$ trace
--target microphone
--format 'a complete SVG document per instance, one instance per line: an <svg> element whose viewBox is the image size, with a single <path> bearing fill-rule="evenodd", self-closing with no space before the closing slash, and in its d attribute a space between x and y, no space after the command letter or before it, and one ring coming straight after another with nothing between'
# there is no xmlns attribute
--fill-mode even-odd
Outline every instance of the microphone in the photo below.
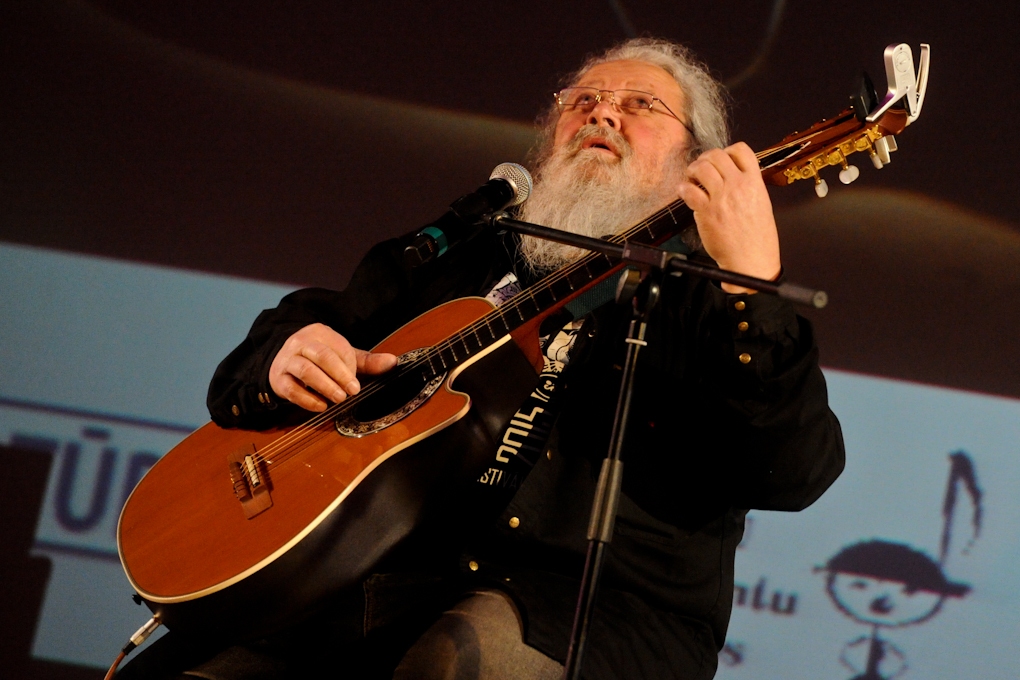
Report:
<svg viewBox="0 0 1020 680"><path fill-rule="evenodd" d="M413 268L439 257L452 247L475 236L485 224L484 217L524 202L532 191L532 178L527 169L517 163L502 163L493 170L488 181L475 191L456 200L441 218L420 230L412 242L404 251L404 262L408 267Z"/></svg>

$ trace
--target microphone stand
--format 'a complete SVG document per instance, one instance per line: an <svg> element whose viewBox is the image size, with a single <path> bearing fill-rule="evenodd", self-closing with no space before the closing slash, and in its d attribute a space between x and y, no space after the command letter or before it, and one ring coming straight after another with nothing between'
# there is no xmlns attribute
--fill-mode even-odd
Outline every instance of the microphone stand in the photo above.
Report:
<svg viewBox="0 0 1020 680"><path fill-rule="evenodd" d="M826 292L790 283L779 283L745 275L708 264L692 262L683 254L633 242L613 243L511 218L506 212L500 211L487 217L488 225L601 253L612 259L623 262L661 270L666 273L680 271L698 275L711 280L733 284L820 309L826 306L828 299Z"/></svg>
<svg viewBox="0 0 1020 680"><path fill-rule="evenodd" d="M603 462L595 493L587 531L588 547L563 676L564 680L580 680L581 668L601 572L608 545L611 541L622 487L623 462L621 458L632 399L635 370L641 348L647 346L645 335L650 314L659 300L663 275L675 271L690 272L713 280L735 284L818 308L824 307L827 302L826 292L786 283L779 284L707 265L690 262L684 255L649 246L627 242L616 244L513 219L504 211L489 216L488 221L492 226L602 253L608 257L646 268L644 276L633 270L624 270L617 288L617 302L622 303L630 297L633 311L626 339L626 354L608 453Z"/></svg>

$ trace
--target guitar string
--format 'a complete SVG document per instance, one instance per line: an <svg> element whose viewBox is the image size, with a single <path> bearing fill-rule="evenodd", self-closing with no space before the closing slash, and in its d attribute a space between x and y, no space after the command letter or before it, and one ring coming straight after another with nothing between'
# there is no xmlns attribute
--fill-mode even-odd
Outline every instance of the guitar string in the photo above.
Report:
<svg viewBox="0 0 1020 680"><path fill-rule="evenodd" d="M445 360L440 356L441 352L451 348L458 339L453 337L434 346L421 356L404 366L396 375L392 374L372 383L357 395L332 406L258 452L253 457L257 463L274 457L273 464L278 465L292 456L274 456L277 452L284 453L281 449L292 447L298 439L303 437L312 430L317 430L322 425L340 415L343 410L349 410L384 387L413 371L425 368L426 362L436 377L442 373L437 371L431 360L438 357L441 365L449 371ZM488 346L506 334L497 335L492 329L491 318L518 310L520 316L524 317L519 311L521 304L529 298L533 299L533 295L525 295L523 290L519 300L513 299L499 308L485 315L480 319L458 331L454 336L465 336L478 330L487 326L493 339ZM558 282L558 278L551 275L539 283L551 285ZM593 256L573 264L585 266L599 256ZM468 348L462 339L461 344ZM543 288L542 284L534 288Z"/></svg>
<svg viewBox="0 0 1020 680"><path fill-rule="evenodd" d="M521 319L525 318L522 309L523 302L529 301L538 307L533 290L551 290L552 286L565 280L578 271L599 260L610 258L600 253L593 253L551 273L498 308L493 310L429 349L419 357L401 368L400 372L375 381L355 396L333 405L253 455L253 460L257 463L264 462L278 466L297 453L287 451L316 432L331 430L320 426L336 419L345 410L352 410L359 403L413 370L422 369L427 361L436 378L442 374L436 371L431 359L438 358L448 374L450 369L440 354L447 349L457 358L452 346L459 341L466 351L465 359L472 355L464 339L470 334L474 334L481 344L477 331L485 327L493 339L478 351L485 348L505 335L496 336L490 324L492 318L501 317L506 327L506 313L516 311ZM664 207L630 228L605 240L611 243L622 243L646 228L652 238L657 238L650 228L668 214L677 225L673 210L681 210L687 206L681 198ZM760 160L775 151L771 149L755 153L756 159ZM607 272L595 274L594 280ZM612 260L608 272L613 269Z"/></svg>
<svg viewBox="0 0 1020 680"><path fill-rule="evenodd" d="M442 342L436 345L401 369L400 373L374 382L356 395L326 409L252 456L254 462L259 463L273 459L271 464L277 466L293 456L285 451L329 421L333 420L345 409L350 409L392 382L424 366L427 360L432 371L439 375L431 361L437 355L444 368L450 371L441 355L444 350L451 349L457 341L467 350L467 344L462 338L473 332L479 340L477 330L487 327L493 339L485 348L507 334L496 336L490 324L491 317L502 316L505 320L507 312L516 311L523 320L522 304L529 300L537 307L533 289L548 290L554 285L601 258L609 260L604 254L596 253L587 256L546 276L536 284L523 291L502 306L491 311ZM684 207L683 200L678 200L668 205L624 232L606 239L612 243L621 243L644 229L648 229L650 237L656 238L650 227L666 215ZM606 272L594 275L593 280L597 279ZM612 270L613 264L610 259L608 272ZM471 355L470 349L465 358Z"/></svg>
<svg viewBox="0 0 1020 680"><path fill-rule="evenodd" d="M519 300L515 298L508 303L484 316L474 323L462 329L452 337L434 347L417 359L403 367L400 372L375 382L354 397L334 405L270 444L264 449L255 453L252 458L256 463L265 461L269 464L280 465L292 456L297 450L287 453L289 449L316 432L328 431L333 428L321 429L322 425L336 418L343 409L351 410L360 401L369 397L395 380L423 367L427 360L435 378L439 375L431 363L431 359L448 349L458 342L471 354L463 338L471 332L477 334L478 329L488 327L494 342L504 335L495 336L489 323L491 316L505 315L505 311L517 309L519 316L523 316L520 311L521 304L529 298L535 303L534 289L546 289L605 255L593 254L553 273L526 291L529 295L521 295ZM683 201L676 201L626 231L607 240L611 242L620 242L651 226L665 215L683 207ZM649 228L649 234L653 239L657 236ZM448 368L445 361L439 356L444 368ZM606 273L601 271L595 278Z"/></svg>
<svg viewBox="0 0 1020 680"><path fill-rule="evenodd" d="M548 289L604 255L591 254L551 274L521 294L521 300L512 299L498 309L484 315L479 320L459 331L452 337L431 348L424 354L403 368L397 377L401 377L418 368L428 361L433 371L432 359L437 356L446 369L441 352L452 347L458 340L457 336L467 337L469 330L480 340L476 332L483 327L488 328L490 336L495 336L489 321L490 316L501 316L505 319L507 311L516 311L523 318L520 308L523 301L528 297L535 303L535 295L529 291L536 288ZM343 407L352 408L359 401L367 398L387 385L392 380L380 381L373 383L374 390L367 388L354 397L334 405L273 443L255 456L259 462L274 451L273 445L286 446L288 435L300 435L301 431L313 429L339 415ZM676 200L622 233L609 237L606 241L619 243L657 222L668 213L672 218L672 210L685 208L684 200ZM754 154L759 160L776 151L774 147ZM460 339L461 344L468 350L465 340ZM490 344L503 336L493 337Z"/></svg>
<svg viewBox="0 0 1020 680"><path fill-rule="evenodd" d="M278 466L297 453L296 445L318 433L327 433L332 428L321 428L324 424L337 418L346 409L353 409L357 404L413 370L423 368L427 360L435 378L442 374L437 372L431 359L438 357L446 372L450 370L440 354L448 348L456 361L453 345L459 341L467 352L465 359L472 355L464 340L470 330L481 343L477 331L485 326L494 340L479 349L483 349L506 335L495 336L489 321L493 318L501 317L505 326L509 327L506 321L506 311L517 311L519 317L524 319L522 305L527 299L538 309L534 289L551 290L552 286L562 281L601 258L608 259L603 253L592 253L548 275L501 306L487 313L473 323L458 331L442 342L430 348L395 375L391 374L375 381L355 396L333 405L268 445L263 450L255 452L252 457L256 464L264 462ZM649 228L668 214L678 225L672 211L684 209L687 204L680 198L623 232L605 239L611 243L620 243L632 237L642 230L647 229L654 240L657 236ZM783 146L771 148L755 153L756 160L761 160ZM593 281L607 273L602 272L593 276ZM615 267L610 259L609 271ZM830 125L841 119L841 114Z"/></svg>
<svg viewBox="0 0 1020 680"><path fill-rule="evenodd" d="M353 397L333 405L253 455L253 461L260 463L275 457L271 464L280 465L294 454L285 455L287 450L312 433L320 430L321 426L339 416L345 409L350 410L394 381L405 376L413 370L422 369L427 361L436 378L440 374L431 360L438 357L441 364L450 372L440 353L448 349L456 357L452 346L458 341L467 351L465 358L471 357L471 353L464 339L471 333L481 342L477 332L484 327L494 339L484 347L489 346L504 335L496 337L490 322L492 318L501 317L506 327L506 313L516 311L523 320L522 304L528 300L538 308L534 290L547 290L601 258L610 259L603 254L593 253L549 274L536 284L523 291L502 306L493 310L428 350L419 357L402 368L398 374L377 380ZM681 198L657 211L630 228L605 240L611 243L621 243L646 228L652 238L656 238L650 227L668 215L677 223L672 210L680 210L687 206ZM757 161L776 151L772 148L755 153ZM611 260L608 272L614 268ZM606 273L595 274L595 279Z"/></svg>
<svg viewBox="0 0 1020 680"><path fill-rule="evenodd" d="M463 338L469 335L469 331L477 335L477 330L489 324L488 318L493 314L505 317L505 311L518 311L518 315L523 318L520 308L523 302L529 298L537 305L536 295L532 291L536 289L549 290L556 284L566 279L580 269L601 258L609 259L606 255L595 253L558 270L522 292L492 313L485 315L473 324L466 327L441 343L431 347L429 353L419 358L420 362L429 359L447 349L452 350L455 343L459 342L471 354L466 342ZM649 228L668 214L672 217L675 224L679 224L673 216L673 210L680 210L686 206L685 201L677 199L627 230L606 239L609 243L622 243L643 229L647 229L652 239L657 237ZM758 160L774 152L774 148L754 154ZM502 335L495 337L490 328L490 335L494 336L492 342L498 340ZM615 266L610 260L610 270ZM595 276L604 275L604 271ZM572 288L571 294L575 292Z"/></svg>

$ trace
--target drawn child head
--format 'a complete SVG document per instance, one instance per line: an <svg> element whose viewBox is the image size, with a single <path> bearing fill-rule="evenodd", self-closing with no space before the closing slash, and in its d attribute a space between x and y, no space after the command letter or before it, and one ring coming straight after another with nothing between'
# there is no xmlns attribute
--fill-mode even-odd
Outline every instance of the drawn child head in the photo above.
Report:
<svg viewBox="0 0 1020 680"><path fill-rule="evenodd" d="M837 607L846 615L862 623L888 627L904 626L925 621L937 613L947 596L962 597L971 589L967 584L950 582L945 576L939 564L925 554L904 544L873 539L846 547L830 559L822 569L828 573L827 592Z"/></svg>

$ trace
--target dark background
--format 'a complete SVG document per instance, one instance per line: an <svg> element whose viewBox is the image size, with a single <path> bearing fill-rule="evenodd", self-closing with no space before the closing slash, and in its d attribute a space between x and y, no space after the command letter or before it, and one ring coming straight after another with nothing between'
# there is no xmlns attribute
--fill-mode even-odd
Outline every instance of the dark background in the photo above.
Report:
<svg viewBox="0 0 1020 680"><path fill-rule="evenodd" d="M759 149L844 108L855 80L865 68L884 89L883 48L891 43L932 44L932 72L923 117L903 134L892 166L878 173L862 158L862 177L849 189L836 185L821 210L808 182L774 192L788 274L831 293L832 305L815 317L827 366L1020 397L1018 282L1020 254L1013 160L1018 134L1012 123L1018 68L1010 30L1019 11L1012 6L917 1L840 3L741 1L690 4L652 1L474 3L389 1L365 4L327 2L68 1L5 2L1 34L4 149L0 163L0 240L289 283L342 287L359 257L373 242L427 223L455 198L479 185L499 161L522 160L533 139L532 121L562 77L585 56L634 33L677 39L692 46L732 88L735 137ZM875 199L875 192L896 191L897 220ZM858 216L848 224L848 201Z"/></svg>
<svg viewBox="0 0 1020 680"><path fill-rule="evenodd" d="M285 283L342 287L361 254L375 241L426 224L458 196L480 185L499 161L522 161L533 139L532 122L562 77L585 57L635 33L675 39L691 46L731 88L734 136L759 149L844 108L856 78L865 68L884 89L883 48L891 43L932 44L932 68L924 113L902 136L891 167L878 172L863 158L859 182L844 188L829 171L830 197L820 201L806 182L772 192L783 237L784 262L791 280L827 289L833 302L814 317L825 366L1020 398L1020 220L1015 199L1017 53L1012 32L1020 11L1013 5L927 1L783 2L736 0L702 3L627 0L596 2L420 2L389 0L372 3L166 0L6 1L0 9L0 240Z"/></svg>

